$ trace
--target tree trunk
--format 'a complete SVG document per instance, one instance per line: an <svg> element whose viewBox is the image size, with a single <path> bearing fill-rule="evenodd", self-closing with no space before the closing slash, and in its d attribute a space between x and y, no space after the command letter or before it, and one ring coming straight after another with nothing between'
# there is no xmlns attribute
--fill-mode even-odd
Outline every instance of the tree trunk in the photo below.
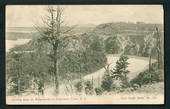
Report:
<svg viewBox="0 0 170 109"><path fill-rule="evenodd" d="M160 37L159 32L157 27L156 26L157 38L157 52L158 56L157 54L158 58L157 56L158 65L158 69L160 69L160 65L161 61L160 56L161 58L161 47L160 43L161 45L160 41Z"/></svg>
<svg viewBox="0 0 170 109"><path fill-rule="evenodd" d="M18 88L17 92L18 90L18 95L20 95L21 86L19 85L21 85L20 82L21 84L20 79L20 73L21 69L19 68L18 67L17 80L18 78L17 84ZM18 60L19 64L19 67L21 65L20 62L20 60Z"/></svg>
<svg viewBox="0 0 170 109"><path fill-rule="evenodd" d="M158 69L160 69L160 54L158 50L158 58L157 56L158 64Z"/></svg>
<svg viewBox="0 0 170 109"><path fill-rule="evenodd" d="M59 87L58 78L56 74L55 79L55 89L56 93L59 93Z"/></svg>
<svg viewBox="0 0 170 109"><path fill-rule="evenodd" d="M57 67L56 69L57 65L56 67L57 63L57 62L58 61L54 60L54 81L56 90L58 90L58 80Z"/></svg>
<svg viewBox="0 0 170 109"><path fill-rule="evenodd" d="M53 68L54 66L54 82L56 93L58 93L59 84L58 77L58 70L57 57L57 48L56 50L54 46L53 50L54 52L53 57L55 58L53 60L54 64Z"/></svg>
<svg viewBox="0 0 170 109"><path fill-rule="evenodd" d="M149 61L149 67L150 79L150 84L152 82L151 77L152 79L151 68L152 70L152 65L150 64L152 64L151 60L151 56L150 54Z"/></svg>
<svg viewBox="0 0 170 109"><path fill-rule="evenodd" d="M17 82L18 86L18 95L20 95L20 78L18 78L18 84Z"/></svg>
<svg viewBox="0 0 170 109"><path fill-rule="evenodd" d="M151 70L151 66L152 68L151 63L152 65L151 60L151 54L149 57L149 73Z"/></svg>

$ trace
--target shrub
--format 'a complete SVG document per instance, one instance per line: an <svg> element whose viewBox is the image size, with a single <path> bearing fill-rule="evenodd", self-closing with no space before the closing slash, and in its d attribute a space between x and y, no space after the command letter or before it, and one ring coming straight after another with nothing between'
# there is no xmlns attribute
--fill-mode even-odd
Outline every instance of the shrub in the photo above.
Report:
<svg viewBox="0 0 170 109"><path fill-rule="evenodd" d="M9 94L18 94L19 93L18 90L18 85L16 83L12 82L11 81L10 87Z"/></svg>
<svg viewBox="0 0 170 109"><path fill-rule="evenodd" d="M76 82L74 86L75 86L77 92L81 92L83 87L82 81L77 81L79 82Z"/></svg>
<svg viewBox="0 0 170 109"><path fill-rule="evenodd" d="M139 87L139 85L137 84L133 84L132 86L131 84L132 91L134 91L138 89Z"/></svg>
<svg viewBox="0 0 170 109"><path fill-rule="evenodd" d="M163 81L164 77L163 76L163 71L161 70L153 70L149 72L147 69L146 71L142 72L136 77L130 81L131 86L133 86L135 84L139 85L141 87L143 85L150 83L159 82Z"/></svg>
<svg viewBox="0 0 170 109"><path fill-rule="evenodd" d="M121 88L128 88L129 87L129 83L127 77L126 76L122 76L121 78L122 84L121 83Z"/></svg>
<svg viewBox="0 0 170 109"><path fill-rule="evenodd" d="M110 75L105 73L103 77L101 87L106 91L110 91L111 90L112 82L113 84L112 77Z"/></svg>
<svg viewBox="0 0 170 109"><path fill-rule="evenodd" d="M142 72L136 77L130 81L131 86L134 86L134 84L139 85L140 88L141 86L141 85L149 83L151 80L150 73L149 75L148 71L143 71L145 72Z"/></svg>
<svg viewBox="0 0 170 109"><path fill-rule="evenodd" d="M160 70L155 70L152 74L152 82L155 82L153 81L158 82L162 82L164 79L164 73L163 72L165 71L158 69Z"/></svg>
<svg viewBox="0 0 170 109"><path fill-rule="evenodd" d="M103 89L99 87L100 88L96 87L95 89L96 95L102 95L103 91Z"/></svg>
<svg viewBox="0 0 170 109"><path fill-rule="evenodd" d="M93 83L90 81L86 81L85 84L85 92L88 96L89 95L93 94Z"/></svg>

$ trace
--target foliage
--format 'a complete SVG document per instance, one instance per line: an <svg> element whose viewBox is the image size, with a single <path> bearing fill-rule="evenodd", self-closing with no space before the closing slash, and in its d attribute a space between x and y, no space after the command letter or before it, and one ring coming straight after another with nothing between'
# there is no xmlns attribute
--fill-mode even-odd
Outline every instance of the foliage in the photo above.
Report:
<svg viewBox="0 0 170 109"><path fill-rule="evenodd" d="M101 87L106 91L110 91L111 89L111 87L113 83L112 78L109 74L105 72L104 76L103 77Z"/></svg>
<svg viewBox="0 0 170 109"><path fill-rule="evenodd" d="M125 35L124 36L122 35L119 35L115 36L111 36L107 38L104 42L105 42L105 47L106 53L113 54L118 54L122 51L127 55L136 55L140 54L140 45L137 43L136 39L131 38L133 37L129 37Z"/></svg>
<svg viewBox="0 0 170 109"><path fill-rule="evenodd" d="M78 83L77 81L75 85L74 85L77 91L77 92L81 92L83 87L83 82L82 81L78 81Z"/></svg>
<svg viewBox="0 0 170 109"><path fill-rule="evenodd" d="M17 46L12 49L7 54L7 68L7 82L9 85L10 93L18 94L26 90L31 87L32 82L35 78L36 80L43 79L44 83L48 83L53 81L53 77L59 76L61 77L56 79L61 82L65 79L72 80L88 74L98 70L102 68L106 65L106 53L114 54L119 53L123 49L124 53L116 63L116 68L111 71L113 75L105 74L103 77L101 88L95 88L96 95L99 95L103 93L103 90L108 91L114 88L114 83L113 79L119 78L122 83L122 87L128 87L128 80L127 75L129 72L127 69L128 64L127 60L128 60L127 54L134 55L140 54L144 56L148 57L152 50L152 55L157 58L156 52L160 52L162 49L159 48L153 49L156 44L157 40L161 40L159 36L154 33L155 38L150 35L153 30L154 25L150 24L132 23L113 23L101 24L88 33L72 35L65 34L66 31L63 31L65 27L60 28L60 32L57 27L56 17L52 21L48 20L43 22L48 25L44 28L38 28L40 29L39 33L32 34L14 33L8 33L7 39L11 39L15 40L19 38L23 38L23 35L26 35L26 38L33 38L30 42L21 46ZM147 70L142 72L135 78L131 81L131 85L135 87L142 86L140 85L156 82L163 81L163 71L160 69L156 69L157 64L151 66L153 68L150 72ZM91 81L87 81L85 85L85 90L86 94L93 94L93 84ZM81 91L83 86L82 85L82 81L80 81L75 84L77 91ZM49 9L50 14L54 11ZM157 25L161 30L161 25ZM160 41L159 46L163 43ZM67 27L67 29L70 29L72 27ZM57 33L61 33L60 35ZM76 32L79 33L79 31Z"/></svg>
<svg viewBox="0 0 170 109"><path fill-rule="evenodd" d="M96 36L82 35L80 39L76 39L79 40L78 44L74 45L70 44L70 43L74 43L71 39L68 43L68 45L72 45L67 47L62 55L63 58L62 59L60 62L59 68L59 72L61 72L61 74L60 75L64 77L68 74L70 75L73 74L80 74L76 76L79 77L79 75L85 75L93 72L105 66L106 60L106 56L104 52L103 44L103 40L101 38L100 40L98 36ZM78 47L80 48L77 48Z"/></svg>
<svg viewBox="0 0 170 109"><path fill-rule="evenodd" d="M139 55L140 50L140 46L141 45L137 44L136 39L135 41L131 41L133 40L131 39L128 44L125 48L124 54L125 53L127 55Z"/></svg>
<svg viewBox="0 0 170 109"><path fill-rule="evenodd" d="M7 81L9 82L9 86L11 83L11 86L9 90L11 90L11 93L15 92L16 93L16 91L12 89L14 88L12 87L16 87L14 89L16 89L19 91L17 92L19 95L19 93L24 91L31 87L33 78L39 79L43 79L44 83L49 81L49 79L44 79L45 77L48 78L49 78L48 74L48 70L51 63L49 61L46 55L46 54L43 53L43 50L38 50L38 53L35 48L34 51L35 52L27 51L12 51L8 53L7 54Z"/></svg>
<svg viewBox="0 0 170 109"><path fill-rule="evenodd" d="M89 80L87 81L85 81L85 92L88 96L89 95L93 94L93 82Z"/></svg>
<svg viewBox="0 0 170 109"><path fill-rule="evenodd" d="M59 44L64 46L59 46L58 50L60 53L60 55L58 55L58 73L60 76L59 81L61 82L65 79L67 79L72 80L80 77L95 71L105 66L106 61L106 57L104 53L103 42L103 40L99 40L98 36L94 36L89 43L84 43L85 39L81 39L78 43L79 46L76 45L72 46L69 45L73 45L75 41L72 40L80 40L78 39L68 37L64 39L60 39L61 43ZM18 66L18 69L22 69L22 71L23 75L27 75L28 76L24 76L22 80L26 81L27 79L27 82L20 81L22 82L20 83L24 83L24 87L26 86L27 88L31 86L32 77L33 78L48 78L43 81L48 83L53 81L53 78L50 77L55 77L54 72L53 63L53 59L52 61L53 55L49 52L51 52L52 48L47 42L42 42L38 39L33 39L35 40L32 40L28 43L23 45L14 47L8 54L7 59L8 60L7 65L8 70L7 68L8 79L15 78L17 78L17 72L18 72L16 68L12 67L12 65L19 65L21 64L17 64L22 62L22 66ZM18 61L15 60L14 54L22 54L23 56L18 58L22 58L22 60ZM89 36L85 36L90 38L91 36L87 35ZM79 49L75 47L77 47L82 47ZM64 43L65 40L70 40L65 42ZM17 84L17 79L15 79Z"/></svg>
<svg viewBox="0 0 170 109"><path fill-rule="evenodd" d="M7 94L14 95L12 94L16 95L14 94L19 94L18 88L17 81L12 81L9 85L10 89L9 87L9 90Z"/></svg>
<svg viewBox="0 0 170 109"><path fill-rule="evenodd" d="M149 45L145 43L148 41L149 42L146 37L147 37L151 34L152 34L155 28L155 25L159 30L159 37L161 39L160 37L163 37L163 25L158 24L154 24L136 23L128 22L130 23L120 22L111 22L113 23L109 23L101 24L97 26L96 27L93 32L94 33L99 36L104 38L105 40L106 41L110 43L111 44L108 44L104 43L109 47L108 49L106 48L107 53L116 52L117 52L117 50L113 51L114 48L116 48L111 45L115 45L120 47L118 48L122 48L123 47L111 42L115 42L112 37L113 37L113 35L118 37L121 38L125 37L125 38L129 37L129 38L133 43L135 46L129 50L126 47L125 52L125 54L134 55L144 56L148 57L149 56L147 52L149 51ZM156 56L156 49L154 49L152 54L155 58ZM161 46L164 44L161 41ZM110 42L109 40L110 38ZM123 45L125 45L124 43Z"/></svg>
<svg viewBox="0 0 170 109"><path fill-rule="evenodd" d="M157 57L158 65L158 69L163 68L163 63L164 65L163 60L163 50L162 52L163 48L163 44L164 46L163 42L163 38L161 38L161 35L159 31L158 27L154 28L156 29L155 35L156 33L155 37L156 35L156 47Z"/></svg>
<svg viewBox="0 0 170 109"><path fill-rule="evenodd" d="M129 72L127 69L129 63L127 62L128 58L126 55L122 54L119 59L116 63L116 67L113 72L113 70L111 70L112 74L112 78L116 79L120 79L122 82L122 86L123 88L128 86L128 80L127 75Z"/></svg>
<svg viewBox="0 0 170 109"><path fill-rule="evenodd" d="M153 51L153 49L155 45L155 38L153 38L154 33L147 35L144 37L144 45L142 53L143 56L147 56L148 57Z"/></svg>
<svg viewBox="0 0 170 109"><path fill-rule="evenodd" d="M6 54L8 55L7 57L11 56L14 58L8 58L7 61L8 62L7 67L7 77L8 77L7 81L10 86L10 93L20 94L21 92L22 91L27 88L28 88L27 82L28 78L28 74L24 74L23 64L25 63L24 56L25 55L19 54Z"/></svg>
<svg viewBox="0 0 170 109"><path fill-rule="evenodd" d="M117 40L117 36L112 36L114 37L109 37L105 40L104 44L105 42L105 47L106 53L113 54L118 54L120 52L120 48L119 44Z"/></svg>
<svg viewBox="0 0 170 109"><path fill-rule="evenodd" d="M100 87L96 87L95 90L96 95L102 95L103 91L104 90Z"/></svg>
<svg viewBox="0 0 170 109"><path fill-rule="evenodd" d="M139 74L139 75L130 81L130 83L133 87L134 84L136 84L140 86L151 83L158 82L162 82L164 79L163 74L163 70L162 70L155 68L152 66L153 69L149 72L149 70L144 71Z"/></svg>

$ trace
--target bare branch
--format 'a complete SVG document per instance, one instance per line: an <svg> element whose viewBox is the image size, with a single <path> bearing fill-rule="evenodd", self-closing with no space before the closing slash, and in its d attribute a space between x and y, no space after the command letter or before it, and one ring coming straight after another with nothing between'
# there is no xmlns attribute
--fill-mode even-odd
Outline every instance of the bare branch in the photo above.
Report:
<svg viewBox="0 0 170 109"><path fill-rule="evenodd" d="M43 17L41 18L45 26L52 28L51 27L51 26L48 21L49 21L46 17L46 19ZM49 16L48 15L48 17L49 17Z"/></svg>

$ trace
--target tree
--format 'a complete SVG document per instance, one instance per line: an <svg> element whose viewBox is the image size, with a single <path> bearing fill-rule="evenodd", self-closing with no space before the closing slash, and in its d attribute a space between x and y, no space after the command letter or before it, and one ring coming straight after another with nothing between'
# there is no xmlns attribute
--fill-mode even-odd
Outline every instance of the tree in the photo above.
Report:
<svg viewBox="0 0 170 109"><path fill-rule="evenodd" d="M11 86L8 91L12 92L10 93L20 94L24 92L25 90L29 88L34 90L35 91L36 88L32 86L34 85L38 85L37 82L33 82L34 80L37 81L41 81L42 84L50 80L48 75L48 69L51 64L47 56L48 46L47 44L41 43L36 39L33 39L27 44L19 46L14 47L7 55L7 82L9 83L8 86ZM22 49L19 49L20 48Z"/></svg>
<svg viewBox="0 0 170 109"><path fill-rule="evenodd" d="M8 53L7 58L7 82L9 86L9 94L13 94L11 93L18 94L19 96L20 92L20 79L21 81L20 77L21 79L20 65L21 65L19 61L19 55L17 54L12 53Z"/></svg>
<svg viewBox="0 0 170 109"><path fill-rule="evenodd" d="M36 27L36 28L40 34L41 35L40 40L43 41L47 42L49 43L51 47L51 51L50 52L49 57L53 63L52 67L51 67L54 77L54 82L56 91L58 94L59 80L58 81L59 73L58 75L59 68L59 58L61 55L59 53L59 47L61 47L62 39L64 39L64 34L67 34L70 30L71 32L72 28L64 28L63 22L63 12L64 12L63 8L62 8L58 6L56 7L52 6L48 6L47 10L48 14L45 18L41 19L43 20L44 28Z"/></svg>
<svg viewBox="0 0 170 109"><path fill-rule="evenodd" d="M112 54L116 54L120 52L120 50L119 52L120 48L119 44L117 40L117 36L112 36L114 37L108 37L105 41L105 48L106 52Z"/></svg>
<svg viewBox="0 0 170 109"><path fill-rule="evenodd" d="M103 38L100 37L95 34L91 33L92 34L83 34L82 37L82 43L85 48L85 52L83 54L83 58L85 58L81 61L84 63L85 63L84 69L85 67L86 71L90 73L91 72L97 71L96 70L101 68L105 66L106 64L107 59L106 56L104 48L104 42Z"/></svg>
<svg viewBox="0 0 170 109"><path fill-rule="evenodd" d="M33 50L34 52L29 53L27 58L28 58L31 60L26 63L30 63L30 64L27 69L30 69L31 72L30 75L32 81L31 83L35 85L35 84L37 85L36 90L34 89L36 91L37 91L43 95L44 89L44 83L50 80L46 78L49 78L48 74L50 73L48 72L50 67L50 63L51 64L47 56L48 46L48 44L40 41L41 40L36 40L31 44L34 46Z"/></svg>
<svg viewBox="0 0 170 109"><path fill-rule="evenodd" d="M125 49L126 47L129 51L133 46L131 47L132 44L130 43L132 43L129 37L121 36L122 37L117 37L117 40L121 49L122 49L122 53L125 54ZM127 48L128 45L129 45L131 46Z"/></svg>
<svg viewBox="0 0 170 109"><path fill-rule="evenodd" d="M155 35L155 31L154 31L150 34L145 36L144 41L144 47L142 52L143 54L143 56L145 56L149 57L149 72L150 72L152 68L150 67L152 67L151 64L152 64L151 60L153 55L154 49L156 46L156 39L154 37Z"/></svg>
<svg viewBox="0 0 170 109"><path fill-rule="evenodd" d="M10 94L12 94L12 93L20 95L23 91L29 87L28 83L29 84L28 80L29 80L28 76L29 74L27 70L27 73L25 69L26 67L26 61L28 60L25 60L27 56L26 55L25 53L10 52L9 54L8 52L7 61L7 82L10 87L9 92L10 90Z"/></svg>
<svg viewBox="0 0 170 109"><path fill-rule="evenodd" d="M158 27L154 28L156 29L156 35L155 35L157 40L156 41L156 45L157 57L158 65L158 69L160 69L162 63L161 62L162 54L161 43L161 39L159 33Z"/></svg>
<svg viewBox="0 0 170 109"><path fill-rule="evenodd" d="M148 57L152 52L153 47L154 49L155 43L155 39L153 37L155 33L153 31L152 33L145 36L144 39L144 43L143 52L142 50L143 56L144 56Z"/></svg>
<svg viewBox="0 0 170 109"><path fill-rule="evenodd" d="M139 50L140 46L139 45L136 41L137 40L131 41L131 39L125 48L125 54L130 55L138 55Z"/></svg>
<svg viewBox="0 0 170 109"><path fill-rule="evenodd" d="M144 39L145 43L144 41L143 55L145 56L149 56L149 71L151 71L151 66L152 68L151 64L152 64L151 60L153 56L157 59L157 68L160 69L163 64L162 59L163 61L162 52L162 43L161 36L159 32L158 27L155 27L155 29L151 34L147 35Z"/></svg>
<svg viewBox="0 0 170 109"><path fill-rule="evenodd" d="M122 54L119 59L116 63L116 68L113 70L111 70L112 74L112 78L116 79L120 79L122 82L122 86L123 88L128 86L128 79L127 74L129 73L129 69L128 71L127 68L129 63L126 61L129 59L126 55Z"/></svg>
<svg viewBox="0 0 170 109"><path fill-rule="evenodd" d="M105 71L102 79L102 83L101 86L104 90L109 91L111 90L113 82L112 78L108 72L106 70L106 73Z"/></svg>

